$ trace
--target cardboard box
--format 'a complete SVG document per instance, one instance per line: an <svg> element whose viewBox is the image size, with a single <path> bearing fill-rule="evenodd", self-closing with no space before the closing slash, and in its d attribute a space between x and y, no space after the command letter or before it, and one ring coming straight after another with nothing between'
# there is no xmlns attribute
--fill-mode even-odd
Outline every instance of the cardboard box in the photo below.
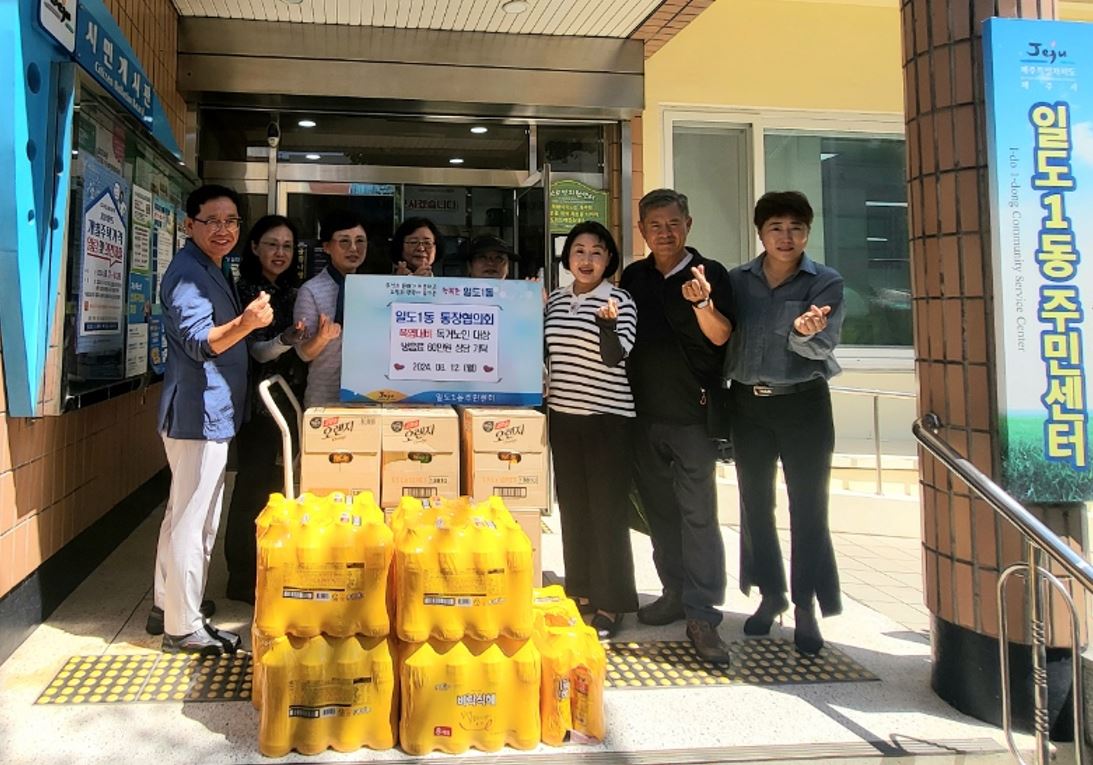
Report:
<svg viewBox="0 0 1093 765"><path fill-rule="evenodd" d="M381 444L380 415L376 408L348 407L315 407L305 411L303 420L300 492L310 492L321 495L336 491L354 495L369 490L377 497L380 489L380 448Z"/></svg>
<svg viewBox="0 0 1093 765"><path fill-rule="evenodd" d="M381 507L396 507L404 494L421 499L437 496L453 498L459 494L459 438L458 417L451 407L405 406L401 407L383 407L381 417L382 447L381 458Z"/></svg>
<svg viewBox="0 0 1093 765"><path fill-rule="evenodd" d="M547 480L547 451L544 415L534 409L518 408L468 408L460 409L463 461L463 493L481 502L491 496L501 497L509 509L542 508L547 506L549 499Z"/></svg>

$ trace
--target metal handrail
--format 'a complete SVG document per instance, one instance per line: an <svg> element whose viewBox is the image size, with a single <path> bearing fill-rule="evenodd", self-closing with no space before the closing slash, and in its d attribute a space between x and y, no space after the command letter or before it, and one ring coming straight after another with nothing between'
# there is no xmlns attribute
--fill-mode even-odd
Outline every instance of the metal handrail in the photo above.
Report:
<svg viewBox="0 0 1093 765"><path fill-rule="evenodd" d="M1011 752L1020 763L1025 763L1012 736L1008 651L1007 609L1003 607L1006 583L1011 576L1020 575L1026 578L1029 616L1028 625L1031 640L1034 712L1033 717L1037 763L1044 765L1050 760L1047 700L1046 646L1044 618L1045 585L1055 588L1062 596L1068 608L1072 631L1072 690L1076 765L1081 765L1084 715L1078 614L1071 595L1061 581L1046 568L1046 557L1056 562L1085 590L1093 592L1093 566L1065 543L1042 522L939 436L942 424L938 416L929 412L913 424L912 431L916 439L951 472L960 478L1024 536L1026 562L1015 563L1001 572L997 589L999 620L999 641L1003 729Z"/></svg>
<svg viewBox="0 0 1093 765"><path fill-rule="evenodd" d="M883 495L882 452L881 448L879 402L880 397L902 399L913 399L917 397L917 393L900 391L832 386L829 390L833 393L852 395L872 396L873 400L874 447L876 482L876 495Z"/></svg>
<svg viewBox="0 0 1093 765"><path fill-rule="evenodd" d="M287 421L274 400L270 391L270 387L275 384L281 387L295 412L297 429L297 434L303 434L303 413L298 400L284 378L278 373L259 383L258 392L278 427L282 435L284 494L288 499L295 499L295 488L294 466L297 456L292 447L292 435Z"/></svg>

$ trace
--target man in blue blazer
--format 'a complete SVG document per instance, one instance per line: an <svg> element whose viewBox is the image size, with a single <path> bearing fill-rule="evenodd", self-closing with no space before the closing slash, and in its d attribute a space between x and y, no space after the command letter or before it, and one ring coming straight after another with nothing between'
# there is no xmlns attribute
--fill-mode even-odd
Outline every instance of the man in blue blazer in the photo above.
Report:
<svg viewBox="0 0 1093 765"><path fill-rule="evenodd" d="M242 309L233 284L220 268L238 241L241 221L238 194L224 186L206 185L194 190L187 199L185 227L189 240L168 266L160 287L167 344L167 365L157 421L173 477L157 548L153 608L148 620L148 632L164 634L162 651L213 654L233 651L239 644L238 636L207 624L204 617L212 614L212 602L201 603L221 511L229 442L242 423L247 392L248 354L245 340L250 333L271 323L273 314L266 292Z"/></svg>

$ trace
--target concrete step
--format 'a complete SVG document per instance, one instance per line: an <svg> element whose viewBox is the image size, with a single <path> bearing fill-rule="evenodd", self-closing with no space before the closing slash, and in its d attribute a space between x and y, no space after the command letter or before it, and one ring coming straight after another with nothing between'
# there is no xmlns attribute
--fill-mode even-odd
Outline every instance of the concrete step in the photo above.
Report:
<svg viewBox="0 0 1093 765"><path fill-rule="evenodd" d="M924 740L902 738L895 742L882 740L784 745L774 744L756 746L698 747L692 748L618 752L610 751L578 750L573 747L536 755L503 753L488 755L469 753L459 758L460 765L523 765L528 762L543 763L581 763L585 765L606 765L623 762L633 765L706 765L791 762L848 765L889 765L919 763L935 765L1011 765L1014 761L1010 753L994 740L987 738Z"/></svg>

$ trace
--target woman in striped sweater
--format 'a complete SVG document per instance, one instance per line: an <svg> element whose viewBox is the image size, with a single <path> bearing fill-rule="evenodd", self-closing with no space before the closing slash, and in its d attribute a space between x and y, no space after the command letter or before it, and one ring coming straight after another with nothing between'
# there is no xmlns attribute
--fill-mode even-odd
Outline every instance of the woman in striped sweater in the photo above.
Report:
<svg viewBox="0 0 1093 765"><path fill-rule="evenodd" d="M630 296L607 279L619 269L619 251L608 229L590 220L574 227L568 235L560 259L575 281L553 291L546 302L545 335L549 374L547 394L550 413L549 428L560 511L567 594L577 599L584 613L594 614L590 622L603 640L616 635L624 613L638 609L628 523L628 492L631 481L631 427L636 410L626 374L625 358L634 342L638 314Z"/></svg>

